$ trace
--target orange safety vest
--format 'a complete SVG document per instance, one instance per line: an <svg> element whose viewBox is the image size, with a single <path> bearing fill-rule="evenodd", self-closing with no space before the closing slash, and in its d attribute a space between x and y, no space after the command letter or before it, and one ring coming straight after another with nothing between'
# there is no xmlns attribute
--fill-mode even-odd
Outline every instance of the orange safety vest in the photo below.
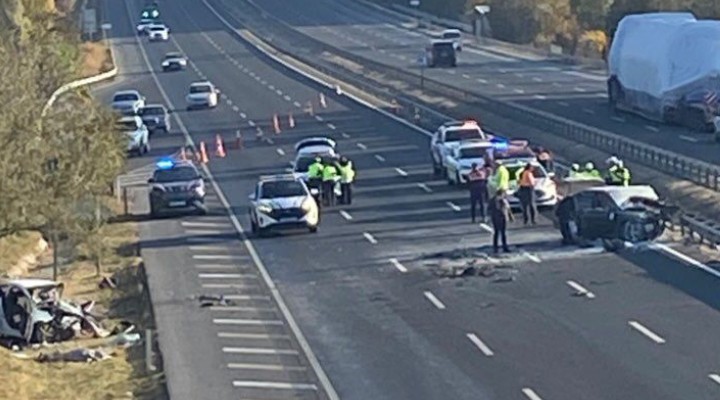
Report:
<svg viewBox="0 0 720 400"><path fill-rule="evenodd" d="M519 186L522 187L534 187L535 183L535 179L533 173L529 170L524 170L521 175L519 182Z"/></svg>

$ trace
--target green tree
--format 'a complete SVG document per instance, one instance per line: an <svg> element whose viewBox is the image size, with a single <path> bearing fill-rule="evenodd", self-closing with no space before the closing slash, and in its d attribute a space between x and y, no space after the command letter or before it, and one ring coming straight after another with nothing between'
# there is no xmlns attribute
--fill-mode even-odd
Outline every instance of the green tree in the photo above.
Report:
<svg viewBox="0 0 720 400"><path fill-rule="evenodd" d="M613 1L614 0L570 0L570 5L573 13L576 17L580 26L584 30L596 30L605 28L605 19L609 8Z"/></svg>

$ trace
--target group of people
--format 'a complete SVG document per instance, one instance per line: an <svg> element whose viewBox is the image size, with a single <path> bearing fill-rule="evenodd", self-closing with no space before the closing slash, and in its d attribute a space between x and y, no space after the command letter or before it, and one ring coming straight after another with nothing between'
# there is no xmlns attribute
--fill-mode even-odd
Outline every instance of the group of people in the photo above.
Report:
<svg viewBox="0 0 720 400"><path fill-rule="evenodd" d="M328 157L324 159L318 155L308 169L308 187L317 189L320 193L321 202L323 206L330 206L334 205L336 200L335 191L336 181L340 181L341 194L338 199L340 204L352 204L352 186L355 176L355 171L353 167L353 163L347 157L343 156L338 159Z"/></svg>
<svg viewBox="0 0 720 400"><path fill-rule="evenodd" d="M578 163L572 164L569 176L572 178L594 178L603 179L607 185L629 186L631 177L630 170L625 166L623 161L614 156L613 156L606 160L608 168L604 176L597 170L592 162L586 163L582 169Z"/></svg>

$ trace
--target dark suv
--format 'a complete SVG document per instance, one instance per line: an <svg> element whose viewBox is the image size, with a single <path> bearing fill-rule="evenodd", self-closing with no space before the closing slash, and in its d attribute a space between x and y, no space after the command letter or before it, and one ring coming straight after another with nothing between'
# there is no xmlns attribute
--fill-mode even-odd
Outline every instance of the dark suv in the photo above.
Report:
<svg viewBox="0 0 720 400"><path fill-rule="evenodd" d="M427 66L431 68L438 67L457 67L456 51L454 41L450 40L434 40L426 50Z"/></svg>
<svg viewBox="0 0 720 400"><path fill-rule="evenodd" d="M206 215L207 210L204 204L204 200L206 193L204 181L200 173L192 163L187 161L163 160L157 163L157 168L148 182L150 186L149 200L151 217L155 217L165 213L195 212Z"/></svg>

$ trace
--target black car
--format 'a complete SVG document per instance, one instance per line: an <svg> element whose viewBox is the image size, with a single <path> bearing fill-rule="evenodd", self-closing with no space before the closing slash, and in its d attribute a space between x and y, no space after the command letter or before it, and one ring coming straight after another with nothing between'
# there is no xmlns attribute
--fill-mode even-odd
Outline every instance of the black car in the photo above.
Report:
<svg viewBox="0 0 720 400"><path fill-rule="evenodd" d="M151 216L155 217L167 213L193 212L206 215L207 210L204 204L206 192L203 178L195 165L187 161L161 160L157 165L152 177L147 181L150 186L149 199Z"/></svg>
<svg viewBox="0 0 720 400"><path fill-rule="evenodd" d="M654 240L664 232L665 222L676 212L677 208L665 205L651 186L643 185L631 186L602 186L587 188L564 198L557 206L555 213L557 226L561 232L564 243L583 245L598 239L602 240L606 247L617 248L619 243L627 242L634 243Z"/></svg>
<svg viewBox="0 0 720 400"><path fill-rule="evenodd" d="M427 66L431 68L438 67L457 67L456 51L454 41L450 40L434 40L426 50Z"/></svg>
<svg viewBox="0 0 720 400"><path fill-rule="evenodd" d="M167 133L170 129L170 116L168 111L162 104L150 104L139 109L138 114L146 125L151 134L156 131L160 131Z"/></svg>

